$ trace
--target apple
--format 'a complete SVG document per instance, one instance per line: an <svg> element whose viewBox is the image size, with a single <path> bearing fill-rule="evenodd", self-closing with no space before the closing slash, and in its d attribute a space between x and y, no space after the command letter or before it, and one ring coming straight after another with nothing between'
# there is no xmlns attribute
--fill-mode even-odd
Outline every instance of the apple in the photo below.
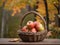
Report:
<svg viewBox="0 0 60 45"><path fill-rule="evenodd" d="M35 27L37 25L39 25L39 23L40 22L36 21L34 23Z"/></svg>
<svg viewBox="0 0 60 45"><path fill-rule="evenodd" d="M36 29L39 31L43 31L44 29L43 25L40 23L36 25Z"/></svg>
<svg viewBox="0 0 60 45"><path fill-rule="evenodd" d="M32 27L31 32L36 33L37 32L35 28L33 28Z"/></svg>
<svg viewBox="0 0 60 45"><path fill-rule="evenodd" d="M28 21L27 23L27 27L30 29L34 28L34 22L32 21Z"/></svg>
<svg viewBox="0 0 60 45"><path fill-rule="evenodd" d="M27 26L24 26L22 29L23 32L28 32Z"/></svg>

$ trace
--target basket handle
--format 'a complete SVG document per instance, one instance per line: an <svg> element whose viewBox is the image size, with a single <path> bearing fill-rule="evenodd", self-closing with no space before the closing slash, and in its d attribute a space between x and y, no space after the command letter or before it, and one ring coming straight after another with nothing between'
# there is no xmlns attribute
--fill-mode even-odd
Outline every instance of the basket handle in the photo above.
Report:
<svg viewBox="0 0 60 45"><path fill-rule="evenodd" d="M22 27L22 23L24 19L26 16L27 15L31 13L33 13L40 17L43 21L45 24L45 28L47 31L46 23L45 19L37 12L35 11L32 11L25 13L22 18L21 20L20 27L21 29Z"/></svg>

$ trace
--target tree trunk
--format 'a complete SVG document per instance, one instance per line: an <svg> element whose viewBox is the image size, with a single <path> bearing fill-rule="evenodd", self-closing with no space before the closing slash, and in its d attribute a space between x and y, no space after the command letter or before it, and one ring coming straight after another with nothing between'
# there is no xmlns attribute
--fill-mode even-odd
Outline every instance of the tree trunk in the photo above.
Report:
<svg viewBox="0 0 60 45"><path fill-rule="evenodd" d="M4 31L5 23L5 10L3 10L2 20L1 31L1 37L2 39L4 35Z"/></svg>
<svg viewBox="0 0 60 45"><path fill-rule="evenodd" d="M6 1L4 1L2 7L2 20L1 31L1 38L5 37L4 36L4 32L5 20L5 14L6 10L5 12L4 8Z"/></svg>
<svg viewBox="0 0 60 45"><path fill-rule="evenodd" d="M49 16L48 9L47 0L44 0L44 2L46 10L46 17L47 29L49 32Z"/></svg>
<svg viewBox="0 0 60 45"><path fill-rule="evenodd" d="M59 4L58 2L58 7L59 9L58 8L59 12L58 10L59 14L60 14L60 0L58 0Z"/></svg>

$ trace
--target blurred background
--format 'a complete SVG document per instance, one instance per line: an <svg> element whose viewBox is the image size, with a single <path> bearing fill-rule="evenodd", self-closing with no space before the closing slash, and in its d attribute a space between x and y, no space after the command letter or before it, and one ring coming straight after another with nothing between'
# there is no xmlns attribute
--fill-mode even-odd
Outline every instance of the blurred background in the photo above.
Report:
<svg viewBox="0 0 60 45"><path fill-rule="evenodd" d="M21 19L24 14L27 13L28 11L35 11L37 12L40 14L45 18L45 20L47 20L47 23L48 23L48 30L49 30L48 37L47 38L60 38L60 3L59 2L60 2L60 0L0 0L0 38L15 38L15 37L18 37L18 35L17 35L17 30L19 30L20 27L19 26L20 26ZM33 19L34 18L33 14L31 14L29 16L27 16L24 22L27 22L27 18L29 20L31 19L31 20L35 20ZM38 21L40 20L41 21L39 18L39 17L35 16ZM25 25L25 23L23 25ZM46 4L48 4L46 5ZM47 19L48 19L48 20Z"/></svg>

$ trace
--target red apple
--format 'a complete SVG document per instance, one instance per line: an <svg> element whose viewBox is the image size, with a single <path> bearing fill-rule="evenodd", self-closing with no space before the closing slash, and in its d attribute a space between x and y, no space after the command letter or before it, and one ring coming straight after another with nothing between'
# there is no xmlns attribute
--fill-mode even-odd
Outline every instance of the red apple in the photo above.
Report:
<svg viewBox="0 0 60 45"><path fill-rule="evenodd" d="M35 28L33 28L32 27L31 32L36 33L37 32Z"/></svg>
<svg viewBox="0 0 60 45"><path fill-rule="evenodd" d="M27 26L24 26L22 29L23 32L28 32Z"/></svg>
<svg viewBox="0 0 60 45"><path fill-rule="evenodd" d="M36 25L36 29L37 31L41 31L45 29L44 28L42 24L40 23Z"/></svg>
<svg viewBox="0 0 60 45"><path fill-rule="evenodd" d="M39 23L40 22L36 21L34 23L35 27L37 25L39 25Z"/></svg>
<svg viewBox="0 0 60 45"><path fill-rule="evenodd" d="M33 21L28 21L27 24L28 28L30 29L34 28L34 24Z"/></svg>

